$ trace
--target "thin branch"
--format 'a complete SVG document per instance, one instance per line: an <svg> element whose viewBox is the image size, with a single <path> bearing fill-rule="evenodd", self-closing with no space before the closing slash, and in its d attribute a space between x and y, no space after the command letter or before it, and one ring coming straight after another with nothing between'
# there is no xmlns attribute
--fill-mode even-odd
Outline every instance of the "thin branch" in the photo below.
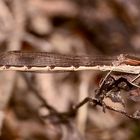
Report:
<svg viewBox="0 0 140 140"><path fill-rule="evenodd" d="M75 71L90 70L95 71L93 70L107 71L111 71L122 72L126 73L139 74L140 72L140 60L139 56L137 57L133 57L128 55L124 55L122 54L118 56L87 56L81 55L83 56L65 55L60 54L45 52L7 52L3 53L0 53L0 70L2 71L9 70L20 71L39 72L54 72Z"/></svg>
<svg viewBox="0 0 140 140"><path fill-rule="evenodd" d="M29 79L26 74L22 74L23 77L27 84L28 88L32 91L33 91L34 95L41 101L43 106L47 108L50 112L54 113L57 112L53 107L49 105L46 101L39 93L39 92L32 83Z"/></svg>
<svg viewBox="0 0 140 140"><path fill-rule="evenodd" d="M55 116L55 122L60 123L64 123L69 122L69 119L74 117L79 109L81 107L87 103L89 103L93 106L92 107L100 106L103 107L103 111L105 112L105 109L111 110L117 112L126 116L129 118L134 119L140 119L139 114L140 113L136 111L133 115L128 114L127 112L123 110L119 110L115 108L105 104L104 99L105 98L107 98L107 92L108 92L114 88L114 84L116 89L121 82L125 82L130 89L131 89L133 85L124 78L120 78L116 80L114 78L114 81L107 85L105 84L109 82L108 80L110 72L106 77L102 85L103 86L100 86L97 94L99 95L94 98L87 97L80 102L68 111L66 112L59 112L56 110L45 101L39 94L38 90L31 83L29 79L25 74L23 75L25 80L26 80L28 86L30 90L32 90L36 96L40 99L44 106L50 111L49 115L43 116L41 117L44 118L51 118L52 121Z"/></svg>

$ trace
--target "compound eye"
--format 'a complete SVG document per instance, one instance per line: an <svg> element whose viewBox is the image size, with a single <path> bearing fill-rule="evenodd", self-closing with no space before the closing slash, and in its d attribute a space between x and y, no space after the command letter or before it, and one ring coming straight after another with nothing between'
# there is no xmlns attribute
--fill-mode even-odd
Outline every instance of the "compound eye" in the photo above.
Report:
<svg viewBox="0 0 140 140"><path fill-rule="evenodd" d="M120 89L129 90L129 88L126 82L120 82L118 85L118 86Z"/></svg>
<svg viewBox="0 0 140 140"><path fill-rule="evenodd" d="M111 76L109 76L105 82L105 84L103 85L107 86L107 87L112 85L115 81L115 79Z"/></svg>

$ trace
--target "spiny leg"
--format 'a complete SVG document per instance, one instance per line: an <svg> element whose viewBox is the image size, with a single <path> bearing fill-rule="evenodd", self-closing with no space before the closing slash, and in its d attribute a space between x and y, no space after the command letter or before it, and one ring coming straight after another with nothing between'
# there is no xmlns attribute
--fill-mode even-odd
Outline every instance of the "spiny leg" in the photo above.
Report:
<svg viewBox="0 0 140 140"><path fill-rule="evenodd" d="M107 73L105 77L99 86L99 88L103 88L102 87L109 76L113 70L114 69L111 70Z"/></svg>
<svg viewBox="0 0 140 140"><path fill-rule="evenodd" d="M138 79L140 78L140 74L138 74L131 82L133 83L134 82Z"/></svg>
<svg viewBox="0 0 140 140"><path fill-rule="evenodd" d="M140 86L139 86L136 84L134 84L135 81L140 78L140 74L138 74L131 82L131 84L138 88L140 88Z"/></svg>
<svg viewBox="0 0 140 140"><path fill-rule="evenodd" d="M103 108L103 112L105 112L106 105L105 104L103 100L104 98L104 93L102 92L105 82L108 78L113 70L114 69L111 70L107 73L105 77L99 86L99 90L97 92L96 96L95 96L99 103L100 102L101 103Z"/></svg>

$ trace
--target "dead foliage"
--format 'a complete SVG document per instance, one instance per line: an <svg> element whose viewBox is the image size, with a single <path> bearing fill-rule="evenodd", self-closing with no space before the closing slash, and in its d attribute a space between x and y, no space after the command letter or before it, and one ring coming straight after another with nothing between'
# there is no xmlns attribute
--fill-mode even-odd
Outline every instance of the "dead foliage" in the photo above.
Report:
<svg viewBox="0 0 140 140"><path fill-rule="evenodd" d="M46 74L34 73L0 72L0 123L1 133L0 140L13 140L17 139L26 140L30 139L33 140L80 140L85 139L89 140L94 139L98 140L113 139L118 139L122 140L139 138L139 118L140 114L139 110L140 78L135 75L123 73L85 72L83 72ZM96 0L0 0L0 51L18 50L25 51L40 51L57 52L63 54L98 54L111 55L123 53L137 53L139 56L140 48L140 33L139 29L140 19L140 2L136 0L106 0L102 1Z"/></svg>

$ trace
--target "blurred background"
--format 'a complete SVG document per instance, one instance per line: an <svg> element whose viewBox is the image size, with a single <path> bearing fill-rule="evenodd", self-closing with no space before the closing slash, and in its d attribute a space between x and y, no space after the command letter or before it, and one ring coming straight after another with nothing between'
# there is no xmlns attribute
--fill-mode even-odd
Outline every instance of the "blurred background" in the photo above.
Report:
<svg viewBox="0 0 140 140"><path fill-rule="evenodd" d="M64 54L68 54L81 55L86 54L91 55L98 54L111 55L123 53L140 53L140 0L0 0L0 52L13 50L30 51L41 51L54 52ZM111 111L107 111L104 114L101 107L92 108L87 105L85 105L79 109L78 113L71 118L66 122L61 122L57 121L58 118L53 116L48 118L42 117L48 115L50 110L46 108L44 104L46 103L60 112L69 111L70 108L86 97L95 95L95 91L98 87L100 80L107 74L99 71L90 72L82 71L84 72L50 73L45 74L35 73L5 72L0 71L0 140L85 140L140 140L140 125L139 121L129 119L122 115ZM139 103L136 103L128 99L127 111L130 113L139 108Z"/></svg>

